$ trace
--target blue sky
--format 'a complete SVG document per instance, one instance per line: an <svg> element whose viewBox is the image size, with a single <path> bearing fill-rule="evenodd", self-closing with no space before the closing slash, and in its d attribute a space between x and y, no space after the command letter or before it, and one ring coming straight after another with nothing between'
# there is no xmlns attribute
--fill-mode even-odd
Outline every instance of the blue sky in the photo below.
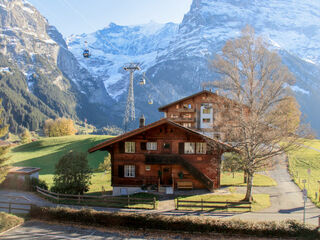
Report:
<svg viewBox="0 0 320 240"><path fill-rule="evenodd" d="M189 11L192 0L27 0L32 4L49 20L50 24L56 26L61 33L66 37L73 34L89 33L105 27L111 22L121 25L131 25L147 23L153 21L161 23L172 22L179 23L182 21L184 14Z"/></svg>

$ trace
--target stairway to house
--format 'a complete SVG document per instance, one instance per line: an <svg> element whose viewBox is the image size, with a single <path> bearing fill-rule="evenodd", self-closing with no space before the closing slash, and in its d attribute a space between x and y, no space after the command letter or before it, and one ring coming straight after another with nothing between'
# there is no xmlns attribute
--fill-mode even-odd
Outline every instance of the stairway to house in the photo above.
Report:
<svg viewBox="0 0 320 240"><path fill-rule="evenodd" d="M210 178L197 168L180 156L177 156L178 162L187 170L191 173L191 175L200 181L206 186L209 191L213 191L214 187L214 183Z"/></svg>

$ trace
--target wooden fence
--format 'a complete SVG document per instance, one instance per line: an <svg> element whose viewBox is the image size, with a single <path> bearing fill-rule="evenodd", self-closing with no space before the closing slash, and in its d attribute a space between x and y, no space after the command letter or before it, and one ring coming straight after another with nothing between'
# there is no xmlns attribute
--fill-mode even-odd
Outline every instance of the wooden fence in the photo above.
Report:
<svg viewBox="0 0 320 240"><path fill-rule="evenodd" d="M37 187L37 192L44 196L55 200L59 203L64 202L71 204L88 204L92 206L96 205L97 206L113 207L130 208L149 208L156 209L156 202L157 204L156 198L146 198L130 197L130 195L118 197L112 196L103 195L99 196L89 195L76 195L56 193Z"/></svg>
<svg viewBox="0 0 320 240"><path fill-rule="evenodd" d="M190 200L181 200L178 198L176 202L176 209L178 210L182 208L185 209L201 209L201 211L206 210L220 210L237 209L248 209L248 211L251 211L251 204L252 203L243 201L239 202L232 202L206 201L202 200L198 201Z"/></svg>
<svg viewBox="0 0 320 240"><path fill-rule="evenodd" d="M10 202L0 201L0 209L7 209L8 211L8 213L12 213L12 210L17 210L21 211L28 212L30 211L31 207L33 204L28 203L24 203ZM18 207L14 207L17 206L28 206L28 208ZM3 206L4 205L6 206Z"/></svg>

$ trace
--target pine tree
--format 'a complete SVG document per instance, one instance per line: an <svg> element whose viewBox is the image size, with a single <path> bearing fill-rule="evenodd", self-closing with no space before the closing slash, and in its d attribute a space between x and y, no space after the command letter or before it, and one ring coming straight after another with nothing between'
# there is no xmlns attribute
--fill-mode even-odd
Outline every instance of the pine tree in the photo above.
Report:
<svg viewBox="0 0 320 240"><path fill-rule="evenodd" d="M7 174L8 169L7 160L8 162L8 157L5 157L6 154L8 150L8 149L7 145L6 147L0 147L0 183L3 182ZM7 134L8 130L8 126L7 125L0 128L0 137L1 137ZM0 123L1 125L3 120L1 117L0 119ZM0 115L3 110L3 108L0 108ZM2 102L2 101L0 98L0 106Z"/></svg>

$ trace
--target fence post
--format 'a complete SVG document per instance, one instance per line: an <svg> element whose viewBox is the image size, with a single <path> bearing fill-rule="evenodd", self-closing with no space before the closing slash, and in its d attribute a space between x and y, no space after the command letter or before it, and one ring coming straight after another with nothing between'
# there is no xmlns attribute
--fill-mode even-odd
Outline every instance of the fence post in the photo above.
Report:
<svg viewBox="0 0 320 240"><path fill-rule="evenodd" d="M201 211L203 211L203 199L201 197Z"/></svg>
<svg viewBox="0 0 320 240"><path fill-rule="evenodd" d="M11 213L11 202L9 202L9 207L8 212Z"/></svg>
<svg viewBox="0 0 320 240"><path fill-rule="evenodd" d="M128 208L130 208L130 195L129 194L127 199L128 201Z"/></svg>
<svg viewBox="0 0 320 240"><path fill-rule="evenodd" d="M80 193L78 193L78 203L80 203Z"/></svg>
<svg viewBox="0 0 320 240"><path fill-rule="evenodd" d="M60 196L59 198L60 194L58 192L57 195L57 200L59 205L59 200Z"/></svg>
<svg viewBox="0 0 320 240"><path fill-rule="evenodd" d="M154 196L153 201L153 209L156 209L156 198Z"/></svg>

